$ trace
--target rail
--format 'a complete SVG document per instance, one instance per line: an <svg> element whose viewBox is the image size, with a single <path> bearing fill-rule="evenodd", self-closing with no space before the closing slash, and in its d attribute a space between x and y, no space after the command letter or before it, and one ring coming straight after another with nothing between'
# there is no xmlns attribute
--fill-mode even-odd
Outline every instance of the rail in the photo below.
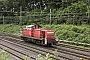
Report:
<svg viewBox="0 0 90 60"><path fill-rule="evenodd" d="M86 43L77 42L71 41L63 40L59 40L59 42L61 42L72 43L76 44L85 45L90 46L90 44Z"/></svg>

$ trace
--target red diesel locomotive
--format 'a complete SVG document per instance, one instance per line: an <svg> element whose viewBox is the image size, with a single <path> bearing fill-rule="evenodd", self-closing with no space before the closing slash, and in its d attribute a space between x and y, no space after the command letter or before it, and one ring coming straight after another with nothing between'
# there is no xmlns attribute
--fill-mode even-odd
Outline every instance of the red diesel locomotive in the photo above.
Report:
<svg viewBox="0 0 90 60"><path fill-rule="evenodd" d="M50 46L56 44L56 41L54 37L54 30L44 29L40 28L42 27L38 25L33 26L35 25L30 25L28 26L25 27L27 28L23 28L22 34L24 34L20 37L25 41L29 41L35 43L35 44L46 45Z"/></svg>

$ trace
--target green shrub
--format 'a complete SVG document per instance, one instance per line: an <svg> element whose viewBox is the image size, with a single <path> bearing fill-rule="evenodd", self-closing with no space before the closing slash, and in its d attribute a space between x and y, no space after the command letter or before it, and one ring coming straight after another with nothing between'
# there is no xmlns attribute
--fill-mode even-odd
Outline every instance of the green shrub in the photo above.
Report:
<svg viewBox="0 0 90 60"><path fill-rule="evenodd" d="M23 60L27 60L31 57L29 56L22 56L22 58Z"/></svg>
<svg viewBox="0 0 90 60"><path fill-rule="evenodd" d="M45 55L47 56L44 56L40 54L39 54L37 59L35 60L57 60L55 59L59 56L55 53L57 53L57 49L54 50L56 51L51 52L54 54L49 54L49 53Z"/></svg>
<svg viewBox="0 0 90 60"><path fill-rule="evenodd" d="M78 31L78 27L77 26L73 26L72 29L72 31L77 32Z"/></svg>
<svg viewBox="0 0 90 60"><path fill-rule="evenodd" d="M5 50L0 50L0 60L10 60L11 57L10 56Z"/></svg>
<svg viewBox="0 0 90 60"><path fill-rule="evenodd" d="M90 26L86 25L77 26L75 25L70 25L63 24L59 25L53 25L52 29L55 31L55 35L61 40L68 40L78 42L89 43L90 45L90 37L89 39L90 35ZM44 26L45 26L45 25L44 24Z"/></svg>

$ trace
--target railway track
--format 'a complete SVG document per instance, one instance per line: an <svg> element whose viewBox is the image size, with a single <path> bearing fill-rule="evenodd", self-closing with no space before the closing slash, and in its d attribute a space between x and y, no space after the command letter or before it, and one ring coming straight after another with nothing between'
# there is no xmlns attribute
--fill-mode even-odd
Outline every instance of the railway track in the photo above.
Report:
<svg viewBox="0 0 90 60"><path fill-rule="evenodd" d="M86 48L82 48L74 46L63 44L60 44L56 46L59 46L64 47L77 50L86 52L90 52L90 49Z"/></svg>
<svg viewBox="0 0 90 60"><path fill-rule="evenodd" d="M0 38L2 42L0 42L0 44L8 44L8 45L11 44L11 45L19 46L20 47L28 50L31 51L31 54L32 52L38 53L38 54L41 54L45 56L46 53L49 53L52 54L52 53L54 49L58 49L58 52L57 52L59 58L57 58L57 60L66 60L67 59L67 60L80 60L80 58L83 58L84 60L90 60L90 57L89 57L90 55L89 54L86 54L88 51L79 50L77 49L78 51L76 51L76 49L73 48L70 48L66 46L66 47L62 45L59 46L53 46L53 47L43 47L43 46L37 46L38 45L30 44L30 43L26 43L26 42L24 42L17 37L15 37L10 35L4 35L4 34L2 36L0 36ZM85 54L81 54L81 52L80 51L85 52ZM14 49L16 48L10 47ZM6 48L9 48L10 46ZM27 55L27 54L24 54L24 55ZM34 56L32 56L32 59ZM65 47L64 49L63 47ZM6 43L6 42L8 42ZM4 36L5 36L5 37ZM8 43L9 43L9 44ZM6 46L6 45L5 46ZM18 48L18 47L17 47ZM20 49L20 48L19 48ZM16 50L17 50L17 49ZM73 50L72 49L73 49ZM20 52L20 51L19 51ZM27 51L28 52L28 51ZM74 52L73 52L74 51ZM78 51L79 51L79 52ZM80 53L79 53L80 52ZM28 55L29 55L29 54ZM71 58L72 57L72 58Z"/></svg>
<svg viewBox="0 0 90 60"><path fill-rule="evenodd" d="M0 44L7 44L7 45L10 45L8 43L13 44L11 46L13 46L13 47L10 48L12 48L15 49L15 48L13 48L13 47L16 47L16 48L21 49L21 48L25 48L21 50L27 49L25 51L27 51L27 53L31 53L37 56L38 54L41 54L45 56L47 53L54 52L52 50L48 52L48 50L46 50L46 51L43 49L40 48L40 49L37 49L39 47L35 48L36 46L35 47L31 47L29 46L29 47L22 44L23 45L15 43L16 41L14 43L10 41L8 41L3 39L3 41ZM63 58L59 58L64 56L61 56L57 58L56 60L62 59L61 60L65 60ZM32 53L32 52L35 52L35 53ZM35 54L35 53L38 53L38 54ZM34 57L34 56L31 55L31 56ZM13 46L14 44L15 46ZM16 47L17 45L18 47ZM37 57L35 57L36 59ZM65 59L67 59L66 57ZM30 55L30 54L27 54ZM3 41L5 41L3 42ZM22 47L20 48L20 47ZM30 51L32 51L30 52ZM68 58L70 60L70 59ZM7 43L6 42L7 42ZM20 43L20 42L19 42ZM17 49L16 49L17 50ZM27 50L28 50L28 51ZM52 53L51 53L52 54Z"/></svg>
<svg viewBox="0 0 90 60"><path fill-rule="evenodd" d="M4 50L11 54L13 55L11 56L14 56L18 58L19 60L23 60L22 57L25 56L30 56L26 54L21 52L14 47L13 45L9 45L9 44L3 41L0 41L0 47L1 49L5 48L7 50ZM35 60L35 58L31 57L31 59L29 60ZM0 40L1 40L1 39L0 38Z"/></svg>
<svg viewBox="0 0 90 60"><path fill-rule="evenodd" d="M59 47L61 46L57 47L59 46L55 46L53 47L59 49L59 51L62 50L64 54L65 53L68 54L79 57L84 59L88 59L89 60L90 58L90 53L89 52L85 52L72 49L64 47Z"/></svg>
<svg viewBox="0 0 90 60"><path fill-rule="evenodd" d="M90 49L84 48L82 48L74 46L63 44L59 44L56 46L60 46L72 49L83 51L88 52L90 52ZM8 36L19 39L21 38L15 35L8 34L4 33L0 33L5 36Z"/></svg>

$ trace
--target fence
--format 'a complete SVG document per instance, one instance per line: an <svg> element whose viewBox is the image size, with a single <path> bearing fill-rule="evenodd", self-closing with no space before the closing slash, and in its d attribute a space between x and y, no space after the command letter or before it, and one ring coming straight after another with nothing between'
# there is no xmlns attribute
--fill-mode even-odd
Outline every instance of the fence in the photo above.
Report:
<svg viewBox="0 0 90 60"><path fill-rule="evenodd" d="M49 24L60 24L64 23L69 24L73 24L77 25L78 24L82 24L84 21L86 24L90 24L90 12L89 14L85 13L69 13L59 14L57 15L56 13L52 13L51 11L51 13L45 12L27 12L27 14L26 12L24 16L22 16L22 24L26 24L37 23ZM0 22L2 25L3 21L5 23L15 23L19 24L20 20L20 16L4 16L6 17L1 16L0 18ZM51 19L51 23L50 22ZM51 15L51 16L50 17L50 15Z"/></svg>

